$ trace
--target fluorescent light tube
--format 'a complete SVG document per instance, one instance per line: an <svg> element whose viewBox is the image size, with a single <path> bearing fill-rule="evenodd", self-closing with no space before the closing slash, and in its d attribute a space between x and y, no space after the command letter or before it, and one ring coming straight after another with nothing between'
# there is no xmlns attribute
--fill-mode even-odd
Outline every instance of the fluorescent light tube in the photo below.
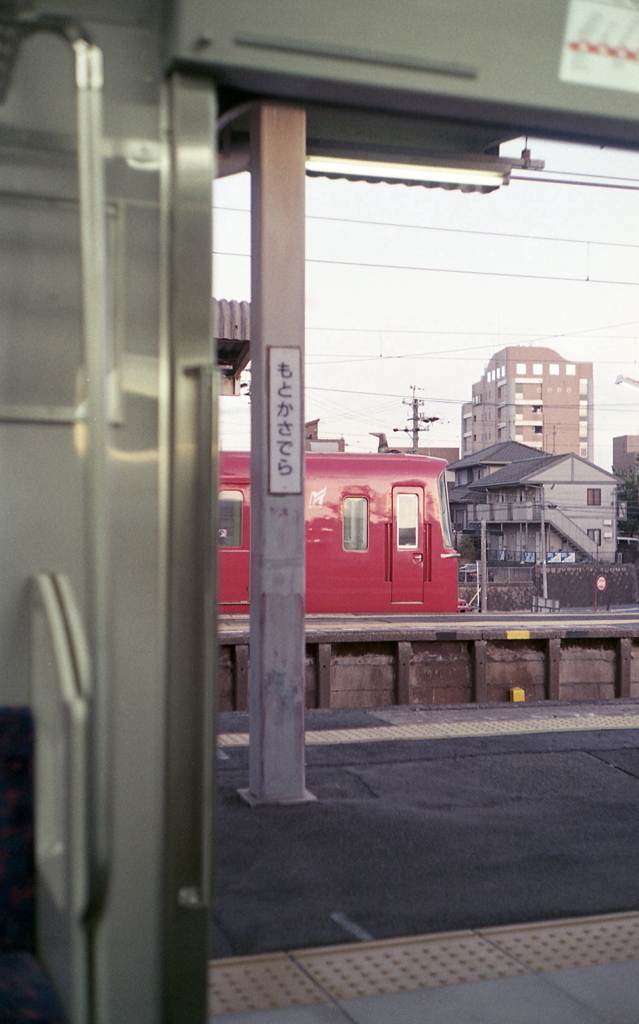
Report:
<svg viewBox="0 0 639 1024"><path fill-rule="evenodd" d="M447 187L481 191L491 191L503 185L508 178L508 170L501 171L484 169L392 163L319 156L308 156L306 160L306 170L308 174L319 176L338 176L361 180L381 181L390 183L397 182L435 187Z"/></svg>

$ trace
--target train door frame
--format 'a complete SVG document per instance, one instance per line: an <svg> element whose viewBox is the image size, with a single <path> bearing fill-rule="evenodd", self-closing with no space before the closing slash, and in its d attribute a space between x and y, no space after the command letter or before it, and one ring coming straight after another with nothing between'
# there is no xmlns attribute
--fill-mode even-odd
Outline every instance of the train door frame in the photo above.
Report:
<svg viewBox="0 0 639 1024"><path fill-rule="evenodd" d="M165 737L161 962L161 1000L164 1024L197 1024L204 1019L207 997L207 946L214 868L216 613L218 432L218 377L211 344L211 273L212 227L211 193L215 170L214 136L217 111L217 96L211 81L173 73L164 92L163 126L169 157L165 164L162 195L164 299L160 342L161 536L164 564L166 658L165 665Z"/></svg>
<svg viewBox="0 0 639 1024"><path fill-rule="evenodd" d="M425 543L426 535L424 520L424 485L393 485L392 490L391 599L392 604L422 604L424 599L425 566L428 560L428 554ZM399 511L400 501L403 496L413 496L417 499L415 516L411 515L409 503L404 501L409 518L402 524ZM402 539L406 542L400 544L400 533L403 529L408 534ZM410 533L414 529L414 545L410 540Z"/></svg>
<svg viewBox="0 0 639 1024"><path fill-rule="evenodd" d="M220 527L218 537L219 576L218 583L218 605L227 606L249 606L250 602L250 490L248 482L239 483L234 481L220 488L218 496L220 503ZM240 543L236 545L220 545L219 541L223 539L222 532L225 528L222 524L221 502L225 496L234 493L240 493L242 498Z"/></svg>

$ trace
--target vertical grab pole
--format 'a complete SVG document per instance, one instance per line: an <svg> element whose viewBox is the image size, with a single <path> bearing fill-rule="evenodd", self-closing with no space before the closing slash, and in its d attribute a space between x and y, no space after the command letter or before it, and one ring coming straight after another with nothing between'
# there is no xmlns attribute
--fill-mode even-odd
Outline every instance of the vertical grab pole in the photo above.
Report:
<svg viewBox="0 0 639 1024"><path fill-rule="evenodd" d="M213 853L214 784L215 606L217 455L217 399L215 357L212 342L212 188L215 166L216 97L212 82L173 73L167 84L164 128L167 154L162 183L164 295L161 362L161 468L162 545L166 583L166 667L162 962L162 1024L204 1024L206 1017L208 919Z"/></svg>
<svg viewBox="0 0 639 1024"><path fill-rule="evenodd" d="M88 830L89 900L87 923L92 936L102 911L107 889L109 853L109 724L110 720L108 634L108 521L106 459L107 437L107 380L108 366L106 217L102 149L102 52L83 38L73 39L77 96L78 165L81 254L82 308L87 402L85 474L85 543L87 627L91 657L91 684L88 792Z"/></svg>
<svg viewBox="0 0 639 1024"><path fill-rule="evenodd" d="M304 110L268 103L257 104L251 114L252 262L251 357L252 361L251 414L252 431L251 480L250 745L249 754L249 788L239 792L249 804L302 802L314 798L305 790L304 737L305 671L304 618L304 564L305 558L303 392L305 260L305 187L306 119Z"/></svg>

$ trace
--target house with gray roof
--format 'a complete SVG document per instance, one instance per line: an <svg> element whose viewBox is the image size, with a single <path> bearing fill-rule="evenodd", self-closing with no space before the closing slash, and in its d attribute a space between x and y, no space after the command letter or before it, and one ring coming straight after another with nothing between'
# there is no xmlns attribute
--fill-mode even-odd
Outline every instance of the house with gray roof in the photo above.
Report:
<svg viewBox="0 0 639 1024"><path fill-rule="evenodd" d="M478 533L482 519L487 522L488 556L491 561L511 564L531 564L542 561L544 546L541 532L545 533L545 548L549 562L594 560L613 563L616 550L616 494L618 478L573 453L552 455L515 442L504 442L468 456L447 467L456 477L449 491L453 526L457 532Z"/></svg>

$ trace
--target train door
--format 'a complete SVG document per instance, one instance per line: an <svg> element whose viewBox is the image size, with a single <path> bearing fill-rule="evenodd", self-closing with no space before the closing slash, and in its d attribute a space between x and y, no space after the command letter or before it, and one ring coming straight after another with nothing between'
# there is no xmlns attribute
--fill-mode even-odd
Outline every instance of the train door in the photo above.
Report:
<svg viewBox="0 0 639 1024"><path fill-rule="evenodd" d="M393 504L393 522L391 566L391 602L396 603L422 603L424 595L424 565L425 555L424 544L425 540L423 515L424 501L423 487L394 487L392 492Z"/></svg>
<svg viewBox="0 0 639 1024"><path fill-rule="evenodd" d="M249 505L240 489L219 491L218 540L220 562L219 585L219 604L224 605L249 605Z"/></svg>

